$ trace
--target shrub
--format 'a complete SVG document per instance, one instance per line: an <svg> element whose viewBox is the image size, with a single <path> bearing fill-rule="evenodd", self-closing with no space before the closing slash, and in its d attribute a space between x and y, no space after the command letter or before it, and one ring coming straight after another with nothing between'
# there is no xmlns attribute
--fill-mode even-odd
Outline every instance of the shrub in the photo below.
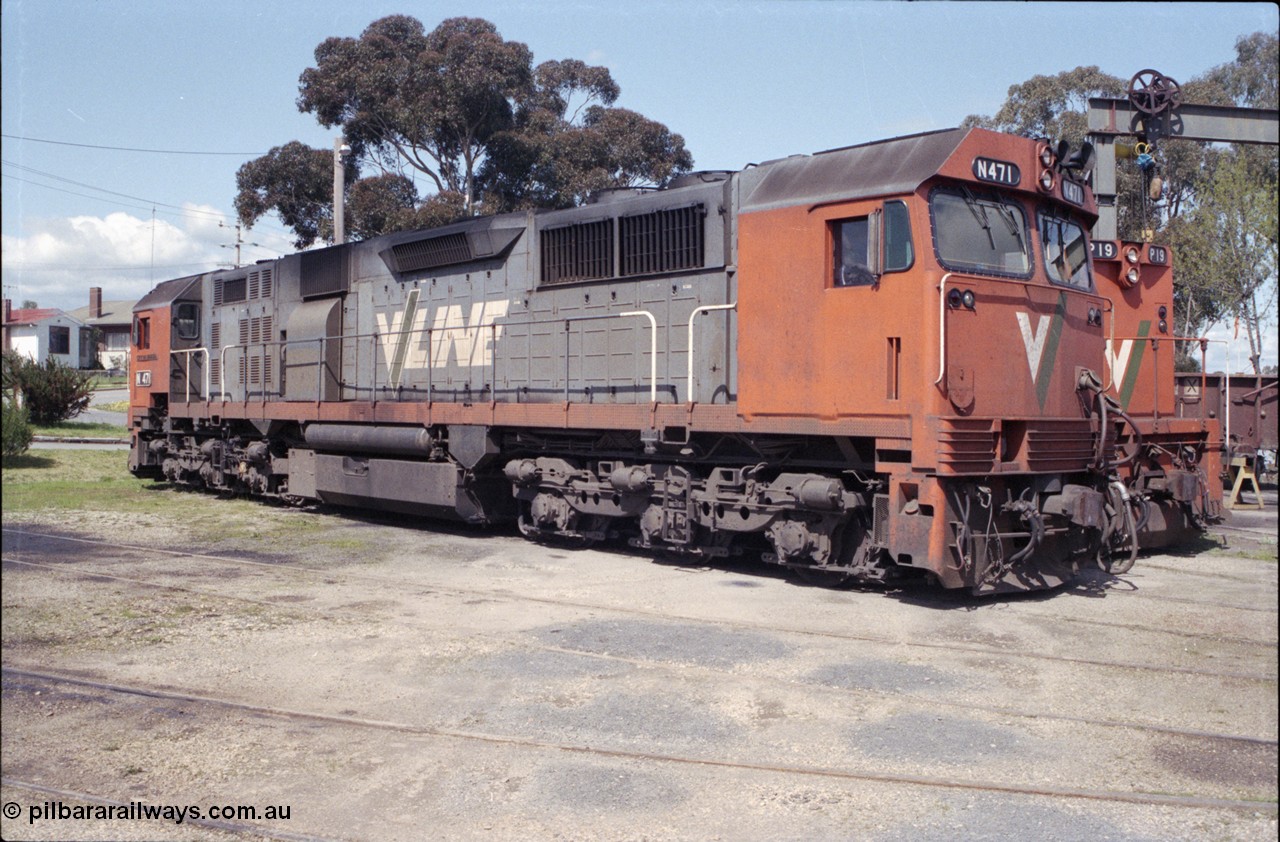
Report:
<svg viewBox="0 0 1280 842"><path fill-rule="evenodd" d="M92 375L69 367L51 357L41 364L10 350L3 355L3 389L20 398L31 422L38 424L49 424L67 420L74 417L88 407L92 396Z"/></svg>
<svg viewBox="0 0 1280 842"><path fill-rule="evenodd" d="M3 415L0 428L0 438L2 438L2 456L15 456L27 451L32 440L32 434L28 419L27 410L6 394L3 399Z"/></svg>

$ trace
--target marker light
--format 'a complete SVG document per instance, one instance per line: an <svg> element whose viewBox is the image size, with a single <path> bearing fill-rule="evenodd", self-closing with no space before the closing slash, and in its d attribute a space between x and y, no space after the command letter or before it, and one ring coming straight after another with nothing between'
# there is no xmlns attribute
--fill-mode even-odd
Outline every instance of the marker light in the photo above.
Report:
<svg viewBox="0 0 1280 842"><path fill-rule="evenodd" d="M1167 318L1168 311L1166 305L1161 305L1158 309L1158 317L1162 320Z"/></svg>
<svg viewBox="0 0 1280 842"><path fill-rule="evenodd" d="M968 309L973 310L975 307L976 297L972 290L965 290L962 295L962 304Z"/></svg>
<svg viewBox="0 0 1280 842"><path fill-rule="evenodd" d="M962 297L960 291L954 288L948 292L947 299L949 306L954 309L960 307L962 302Z"/></svg>

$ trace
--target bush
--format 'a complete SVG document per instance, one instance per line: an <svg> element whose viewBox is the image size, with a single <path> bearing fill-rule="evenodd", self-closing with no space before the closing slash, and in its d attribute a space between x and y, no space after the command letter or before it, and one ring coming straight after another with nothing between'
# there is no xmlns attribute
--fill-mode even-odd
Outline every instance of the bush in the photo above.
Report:
<svg viewBox="0 0 1280 842"><path fill-rule="evenodd" d="M27 451L32 440L32 434L28 419L28 414L25 408L20 406L6 394L3 400L3 409L2 426L0 426L0 437L2 437L2 450L3 456L15 456Z"/></svg>
<svg viewBox="0 0 1280 842"><path fill-rule="evenodd" d="M51 358L40 364L10 350L3 354L3 387L6 392L19 396L31 422L38 424L49 424L67 420L74 417L88 407L92 396L92 374L81 372Z"/></svg>

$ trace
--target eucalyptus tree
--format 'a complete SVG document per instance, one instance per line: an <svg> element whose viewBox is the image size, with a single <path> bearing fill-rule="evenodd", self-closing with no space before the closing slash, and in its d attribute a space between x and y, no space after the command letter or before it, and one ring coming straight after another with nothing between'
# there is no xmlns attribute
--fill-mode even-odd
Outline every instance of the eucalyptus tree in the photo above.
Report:
<svg viewBox="0 0 1280 842"><path fill-rule="evenodd" d="M1277 225L1277 157L1275 147L1233 147L1168 139L1157 142L1151 167L1143 168L1133 156L1118 161L1117 180L1119 234L1126 240L1162 239L1175 248L1175 324L1182 335L1198 335L1225 319L1234 319L1247 335L1256 372L1260 355L1262 327L1275 312ZM1081 144L1087 135L1087 99L1094 96L1124 97L1128 82L1091 67L1080 67L1054 75L1041 75L1009 87L1006 100L994 116L970 115L963 124ZM1277 99L1277 35L1257 32L1237 39L1235 60L1211 69L1181 85L1183 102L1275 108ZM1179 348L1179 365L1193 367L1194 357Z"/></svg>
<svg viewBox="0 0 1280 842"><path fill-rule="evenodd" d="M535 69L527 45L505 40L488 20L463 17L447 19L430 32L414 17L395 15L373 21L359 37L326 38L315 50L316 64L301 73L297 106L327 128L339 129L352 150L347 178L351 234L362 237L474 215L537 206L561 207L581 202L590 192L606 187L660 184L693 165L682 138L660 123L614 105L621 91L607 69L571 59L544 62ZM322 194L333 187L331 151L309 149L295 141L243 166L238 176L237 212L246 225L274 209L296 233L300 247L332 235L331 213ZM378 173L360 181L354 177L363 166ZM418 197L417 184L426 185L426 198Z"/></svg>

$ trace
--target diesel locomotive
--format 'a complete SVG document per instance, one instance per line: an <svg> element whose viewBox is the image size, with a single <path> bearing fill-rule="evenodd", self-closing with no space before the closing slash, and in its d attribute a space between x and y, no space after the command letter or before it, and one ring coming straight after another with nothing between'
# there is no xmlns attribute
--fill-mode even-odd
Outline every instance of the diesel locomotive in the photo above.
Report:
<svg viewBox="0 0 1280 842"><path fill-rule="evenodd" d="M1055 587L1087 565L1127 571L1139 549L1185 541L1220 513L1218 420L1174 415L1172 254L1156 244L1090 241L1097 208L1088 183L1089 151L974 128L939 131L678 178L663 189L607 190L580 207L473 218L431 230L403 232L162 282L135 307L131 383L131 471L213 490L484 523L513 523L530 539L583 544L605 540L702 557L758 553L763 559L830 582L926 578L943 587L987 593Z"/></svg>

